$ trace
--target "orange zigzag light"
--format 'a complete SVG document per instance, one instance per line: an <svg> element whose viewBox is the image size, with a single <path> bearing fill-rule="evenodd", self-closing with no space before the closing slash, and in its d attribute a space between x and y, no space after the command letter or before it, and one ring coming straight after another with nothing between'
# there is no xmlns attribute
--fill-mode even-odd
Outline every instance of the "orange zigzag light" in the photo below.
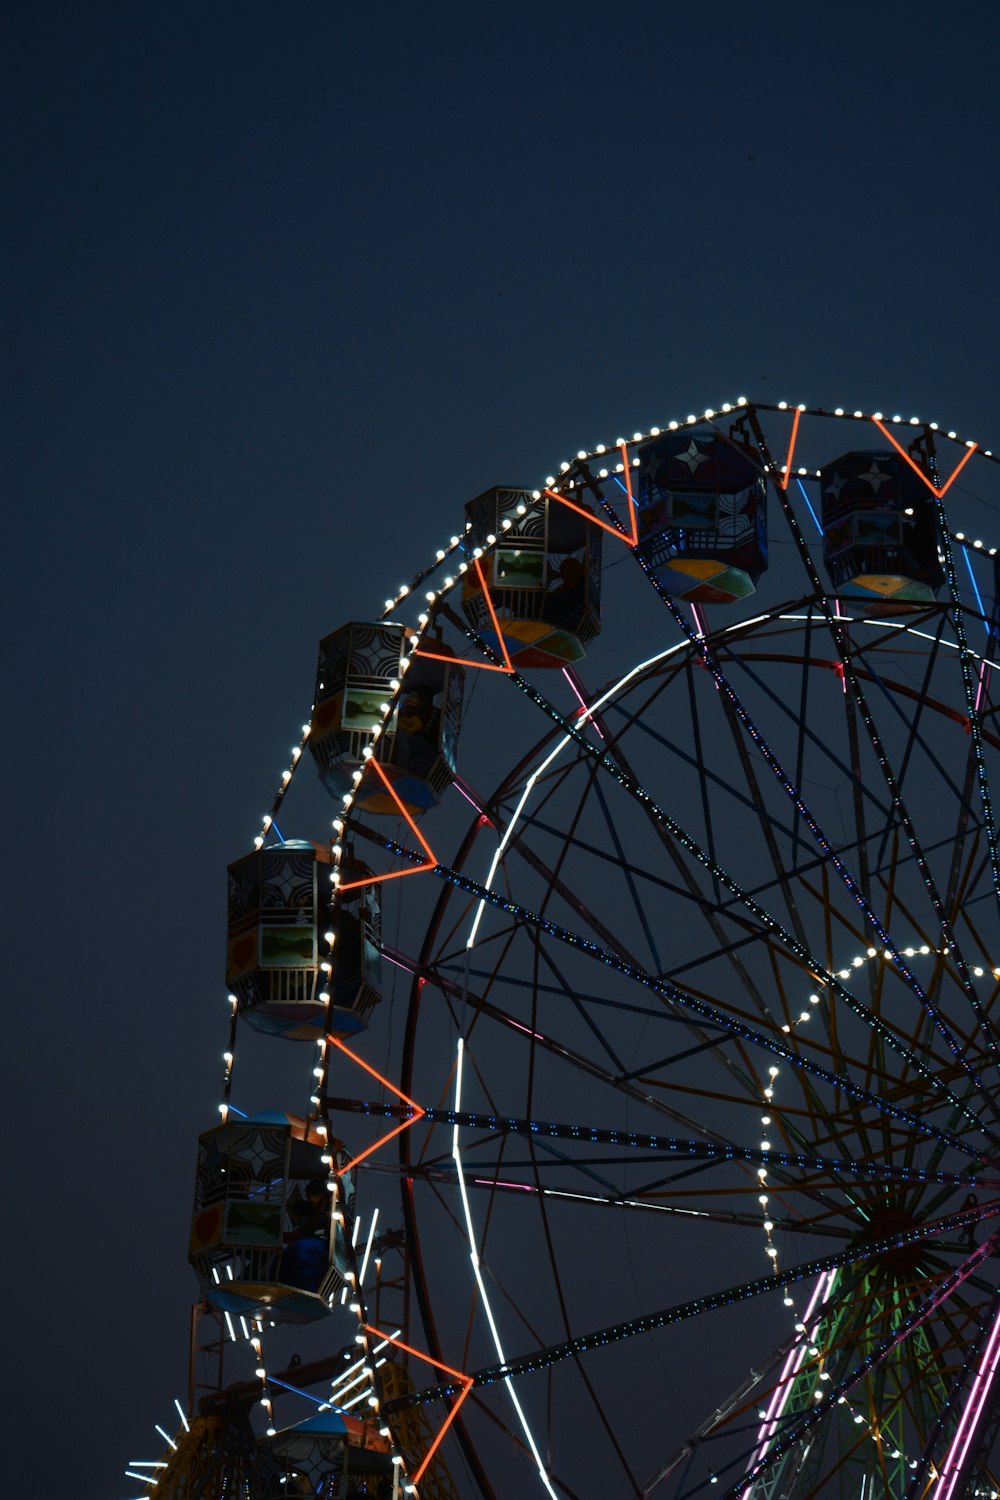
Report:
<svg viewBox="0 0 1000 1500"><path fill-rule="evenodd" d="M425 650L419 647L414 651L413 655L472 667L476 669L494 671L510 674L515 673L481 566L479 558L475 558L473 564L474 569L478 576L493 626L499 642L500 652L504 660L503 665L452 656Z"/></svg>
<svg viewBox="0 0 1000 1500"><path fill-rule="evenodd" d="M792 477L792 462L794 454L799 423L802 412L796 407L790 435L785 467L784 479L782 487L786 492Z"/></svg>
<svg viewBox="0 0 1000 1500"><path fill-rule="evenodd" d="M413 1110L413 1114L401 1123L380 1137L370 1146L346 1163L340 1170L341 1176L372 1154L388 1141L409 1128L425 1115L426 1111L376 1070L363 1060L334 1035L328 1034L326 1038L327 1043L334 1046L380 1083L386 1087Z"/></svg>
<svg viewBox="0 0 1000 1500"><path fill-rule="evenodd" d="M373 756L366 762L366 769L373 767L422 848L427 856L427 860L422 864L378 875L371 875L363 879L343 883L337 886L338 895L347 890L396 878L417 874L436 867L438 862L429 845L420 832L414 820L403 804L380 763Z"/></svg>
<svg viewBox="0 0 1000 1500"><path fill-rule="evenodd" d="M617 539L634 548L639 541L627 449L627 444L619 444L623 459L623 467L628 506L630 530L626 536L614 526L591 513L554 490L546 488L543 492L547 497L558 502L608 532Z"/></svg>
<svg viewBox="0 0 1000 1500"><path fill-rule="evenodd" d="M365 1324L365 1331L392 1344L411 1355L429 1364L451 1376L462 1383L463 1389L456 1399L451 1409L416 1471L411 1477L411 1482L416 1485L426 1471L429 1463L474 1385L474 1378L452 1368L369 1324Z"/></svg>
<svg viewBox="0 0 1000 1500"><path fill-rule="evenodd" d="M900 444L893 435L878 418L872 416L871 420L936 497L941 500L967 462L971 459L978 446L975 442L969 447L945 484L940 487L935 486L926 474Z"/></svg>

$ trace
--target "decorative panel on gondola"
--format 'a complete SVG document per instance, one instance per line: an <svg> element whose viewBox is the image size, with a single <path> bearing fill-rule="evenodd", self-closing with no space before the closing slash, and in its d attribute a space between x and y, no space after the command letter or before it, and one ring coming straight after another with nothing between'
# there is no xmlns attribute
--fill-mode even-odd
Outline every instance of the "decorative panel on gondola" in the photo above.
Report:
<svg viewBox="0 0 1000 1500"><path fill-rule="evenodd" d="M756 450L736 437L686 431L666 433L637 447L640 462L635 476L639 551L669 594L700 603L728 603L752 593L767 564L766 484L762 462Z"/></svg>
<svg viewBox="0 0 1000 1500"><path fill-rule="evenodd" d="M835 591L846 597L867 598L889 603L919 603L932 601L943 580L943 569L939 558L933 504L926 485L902 457L886 451L856 451L845 454L820 468L824 561Z"/></svg>
<svg viewBox="0 0 1000 1500"><path fill-rule="evenodd" d="M280 1113L269 1113L214 1127L200 1137L189 1255L207 1301L224 1312L288 1323L308 1322L327 1315L329 1295L343 1285L348 1238L353 1226L353 1177L348 1173L343 1180L347 1201L340 1204L345 1222L333 1221L334 1240L331 1245L331 1196L327 1190L324 1137L301 1121ZM336 1142L333 1146L346 1163L346 1155Z"/></svg>
<svg viewBox="0 0 1000 1500"><path fill-rule="evenodd" d="M398 815L399 805L371 772L355 785L354 774L365 767L364 749L371 744L370 729L382 720L385 705L403 679L404 651L410 633L402 625L351 623L330 634L320 644L315 699L309 745L325 786L338 799L351 792L366 812ZM376 743L376 755L401 803L414 815L436 805L455 776L465 674L459 664L416 656L409 659L400 701L392 721ZM425 648L446 656L454 655L440 640L424 637Z"/></svg>
<svg viewBox="0 0 1000 1500"><path fill-rule="evenodd" d="M512 663L518 667L558 667L580 659L600 629L600 605L602 538L600 528L564 504L547 498L533 502L531 491L495 486L466 505L466 516L472 527L466 536L473 546L488 547L490 535L499 539L480 563ZM472 568L464 575L462 609L470 625L494 650L500 650L487 601Z"/></svg>
<svg viewBox="0 0 1000 1500"><path fill-rule="evenodd" d="M207 1300L222 1310L282 1322L308 1321L326 1315L326 1305L317 1292L329 1260L328 1230L326 1247L318 1234L308 1286L296 1285L282 1274L286 1235L291 1232L290 1202L296 1190L296 1177L320 1179L322 1145L293 1137L291 1124L277 1114L219 1126L200 1137L198 1163L189 1256ZM293 1146L299 1161L292 1161Z"/></svg>
<svg viewBox="0 0 1000 1500"><path fill-rule="evenodd" d="M329 853L305 841L294 840L256 850L228 866L228 931L226 977L230 991L236 995L239 1010L254 1028L294 1039L314 1039L322 1026L325 1003L320 1002L318 928L328 896L323 880L329 873Z"/></svg>
<svg viewBox="0 0 1000 1500"><path fill-rule="evenodd" d="M346 891L332 920L336 936L328 976L320 970L320 946L326 959L327 945L320 935L328 927L330 853L305 841L291 840L256 850L229 866L227 985L237 998L239 1012L255 1029L290 1040L314 1040L328 1030L342 1037L364 1030L381 993L380 904L377 886L369 885ZM364 879L371 871L349 857L342 866L346 883ZM330 994L329 1009L323 995Z"/></svg>

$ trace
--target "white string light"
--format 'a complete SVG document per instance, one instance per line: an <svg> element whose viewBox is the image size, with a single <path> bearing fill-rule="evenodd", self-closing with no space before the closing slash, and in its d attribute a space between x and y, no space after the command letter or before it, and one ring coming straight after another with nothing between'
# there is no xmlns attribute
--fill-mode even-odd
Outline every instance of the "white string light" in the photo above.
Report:
<svg viewBox="0 0 1000 1500"><path fill-rule="evenodd" d="M783 1300L785 1306L793 1309L795 1338L783 1372L773 1391L770 1406L758 1413L764 1425L758 1436L758 1450L752 1463L757 1463L767 1450L797 1375L802 1367L807 1353L816 1360L816 1385L812 1393L814 1400L822 1399L821 1383L830 1379L824 1368L825 1355L817 1345L818 1325L808 1327L816 1297L816 1290L803 1320L798 1319L793 1298L787 1287ZM851 977L853 972L873 962L882 962L896 968L891 954L871 947L853 955L846 966L834 971L841 980ZM772 1238L775 1225L770 1215L770 1194L762 1190L758 1200L762 1208L762 1225L765 1235L765 1253L771 1264L772 1275L778 1272L778 1252ZM774 1124L774 1116L780 1116L781 1105L775 1102L775 1081L781 1071L773 1065L768 1068L769 1083L762 1091L766 1107L760 1123L766 1131ZM880 1448L882 1443L880 1429L845 1395L840 1395L837 1404L845 1407L854 1425L865 1425L867 1435ZM900 949L902 956L909 959L919 956L948 956L948 950L922 943ZM839 1272L828 1273L828 1282L822 1296L822 1304L828 1301ZM809 1019L810 1012L803 1011L795 1024L781 1026L784 1033L794 1032L795 1026ZM898 1448L891 1457L906 1462L911 1469L917 1466ZM762 1189L767 1187L767 1169L763 1167L756 1172ZM813 1006L822 1004L820 994L812 993L808 999ZM984 967L974 966L971 971L977 978L984 975ZM1000 966L993 965L990 971L1000 979ZM769 1150L766 1136L761 1142L761 1150ZM748 1490L740 1499L747 1500ZM817 1289L825 1280L821 1277ZM775 1190L780 1197L781 1187Z"/></svg>
<svg viewBox="0 0 1000 1500"><path fill-rule="evenodd" d="M453 1127L452 1154L455 1162L470 1253L470 1260L483 1307L486 1314L498 1359L503 1365L506 1361L493 1311L482 1274L480 1260L466 1187L459 1140L459 1127L457 1121ZM557 1498L510 1376L505 1375L504 1382L535 1462L543 1486L552 1500ZM455 1113L460 1112L464 1056L464 1040L460 1035L457 1044L455 1099Z"/></svg>
<svg viewBox="0 0 1000 1500"><path fill-rule="evenodd" d="M426 590L427 602L436 606L458 585L469 564L463 559L441 578L435 577L463 546L464 537L452 536L447 545L437 549L434 561L408 584L403 582L392 597L387 599L379 619L386 619L420 585L434 579L433 586ZM369 743L363 751L364 762L370 759L377 740L389 727L402 691L405 674L429 624L428 613L420 613L418 629L407 632L401 657L398 678L394 679L389 700L379 705L380 718L369 726ZM254 847L261 849L274 824L276 814L293 781L311 730L311 723L302 725L301 738L291 749L291 760L281 772L270 810L261 817L260 832L254 837ZM572 740L566 735L527 781L514 814L497 847L486 882L489 891L517 822L541 774ZM341 869L346 839L362 775L360 770L354 777L355 791L343 796L344 815L332 820L336 841L332 843L330 880L335 895L342 878ZM663 426L650 427L648 433L636 432L631 441L637 443L658 437L663 431L676 431L681 427L714 420L720 415L738 414L750 404L745 396L739 396L735 403L725 402L718 408L707 408L701 418L690 413L685 419L671 419ZM786 401L776 407L761 403L756 409L764 411L796 411L802 414L853 421L869 421L873 416L882 421L882 413L848 412L838 406L834 412L802 404L791 409ZM632 677L687 645L683 641L634 668L587 709L579 721L585 724L614 693L622 690ZM772 1238L774 1225L767 1212L767 1167L757 1173L762 1186L761 1205L764 1210L762 1221L766 1238L765 1248L773 1270L777 1270L778 1252ZM467 1229L477 1281L481 1280L455 1126L454 1151L467 1221ZM779 1072L772 1068L770 1085L763 1091L767 1107L761 1117L762 1135L761 1150L768 1150L768 1132L771 1125L774 1093L774 1080ZM230 1047L223 1055L225 1064L224 1096L219 1108L224 1123L228 1117L228 1096L232 1075L234 1049ZM997 546L988 547L979 539L969 541L961 531L951 536L967 550L994 558ZM607 453L611 445L599 443L589 450L578 449L577 462L591 462ZM552 1492L515 1395L510 1391L546 1488ZM319 1066L313 1071L318 1079L326 1075L328 1064L326 1043L321 1039L317 1044ZM328 953L321 967L326 976L332 973L334 934L330 931L326 936ZM467 946L473 947L485 904L482 900L477 907ZM360 1274L363 1281L373 1240L375 1221L373 1216ZM811 1013L804 1009L795 1021L786 1024L783 1029L788 1033L807 1023ZM495 536L489 535L486 547L472 549L475 557L487 556L498 543ZM953 430L948 430L947 439L968 448L977 446L971 440L962 438ZM839 971L839 978L850 978L851 971L866 961L854 959L850 966ZM485 1290L481 1285L486 1310L496 1341L497 1335ZM993 462L997 462L991 450L979 449L981 456ZM270 1399L266 1395L266 1372L263 1378L266 1399L262 1401L271 1417ZM919 950L905 949L908 958L916 951L927 953L935 951L925 946ZM229 996L233 1020L237 1007L236 996ZM356 1248L360 1224L356 1220L352 1244ZM731 628L745 630L755 622L745 621ZM907 424L914 427L922 425L917 417L910 417ZM332 1003L329 990L324 990L323 998L328 1007ZM231 1338L235 1338L232 1322L227 1312L226 1316ZM176 1403L185 1429L189 1430L182 1408ZM319 1107L319 1092L311 1096L314 1109ZM565 461L559 468L564 475L572 466ZM904 418L898 414L889 419L895 424L903 422ZM874 949L865 956L870 961L879 956ZM934 433L940 432L938 423L927 424ZM332 1161L327 1150L324 1163L332 1169ZM502 530L509 529L511 522L508 517L502 524ZM810 1004L819 1004L819 996L810 996ZM517 513L524 514L528 508L520 503ZM468 535L472 523L466 522L463 535ZM1000 977L1000 968L993 967L994 977ZM161 1427L158 1431L175 1447ZM797 472L804 477L808 472L800 467ZM325 1126L317 1125L323 1135L327 1134ZM980 976L984 970L977 968L972 971ZM553 484L557 481L551 475L547 482ZM623 465L619 462L616 472L622 472ZM607 469L601 469L602 478L607 476ZM637 466L638 456L630 461Z"/></svg>

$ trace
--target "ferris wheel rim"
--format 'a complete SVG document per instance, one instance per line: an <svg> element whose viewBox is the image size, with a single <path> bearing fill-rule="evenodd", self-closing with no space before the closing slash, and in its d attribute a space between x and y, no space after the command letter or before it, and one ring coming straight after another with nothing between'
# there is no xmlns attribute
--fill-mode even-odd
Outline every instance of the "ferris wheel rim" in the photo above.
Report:
<svg viewBox="0 0 1000 1500"><path fill-rule="evenodd" d="M414 1033L419 1011L419 992L422 987L421 979L426 978L428 947L432 940L432 934L440 924L441 916L449 898L449 891L446 885L435 904L434 914L428 926L419 962L420 973L414 975L407 1018L407 1038L404 1054L406 1060L404 1078L407 1087L412 1086L412 1064ZM519 774L537 759L541 746L536 746L521 759L517 771L509 773L500 784L501 789L517 780ZM461 869L476 834L478 819L472 819L454 863ZM410 1162L410 1141L405 1137L400 1137L401 1166ZM559 732L552 729L539 744L547 747ZM499 796L499 790L495 797L484 805L494 806ZM941 610L947 613L948 606L944 605ZM741 628L746 628L747 622L742 622ZM872 622L884 625L884 621ZM412 1200L410 1210L412 1216Z"/></svg>
<svg viewBox="0 0 1000 1500"><path fill-rule="evenodd" d="M773 464L769 464L769 478L776 488L780 486L788 487L789 480L793 472L791 465L792 449L794 445L794 439L798 426L800 415L807 412L814 416L840 417L848 415L839 409L834 413L827 412L820 408L808 408L804 406L789 409L788 403L780 403L776 406L766 405L762 403L748 403L742 397L737 404L738 408L744 409L750 413L758 412L791 412L793 425L792 430L792 443L790 444L785 466L780 471L786 477L780 481L776 476L778 471ZM404 1078L408 1080L412 1075L412 1066L415 1032L419 1010L419 999L415 1003L414 996L419 987L419 981L427 975L422 974L414 974L413 982L411 986L411 1000L407 1011L405 1055L406 1060ZM967 451L960 458L959 462L948 479L939 486L940 494L936 488L935 493L940 498L964 466L972 458L974 451L979 451L982 456L995 463L997 461L990 451L977 450L977 445L965 440L964 445ZM703 418L692 416L687 418L686 423L673 422L669 425L673 429L692 425L697 426L703 422L720 418L725 414L735 413L735 409L728 403L723 405L721 411L706 411ZM437 557L437 562L433 564L421 574L416 575L417 579L425 578L430 580L441 562L457 551L462 551L461 543L459 538L452 538L452 548L439 550ZM859 412L854 412L853 418L862 418L872 421L884 435L890 443L899 449L899 445L887 429L880 413L874 413L869 416ZM720 631L712 635L709 639L712 646L728 634L736 632L745 632L756 624L754 620L739 622L736 626L730 627L729 631ZM286 773L281 786L271 814L264 819L264 836L266 837L273 823L274 811L280 803L290 779L290 773ZM443 910L449 895L449 887L445 884L435 908L435 916L425 935L425 947L429 939L431 930L438 921L437 912ZM399 1145L401 1160L409 1161L412 1140L409 1131L403 1131L399 1137ZM410 1217L407 1221L408 1225L412 1224L414 1228L414 1238L419 1253L419 1235L416 1231L416 1223L414 1215L412 1186L412 1181L408 1184L404 1184L404 1195L408 1191L410 1195ZM627 447L632 443L640 441L647 437L659 434L659 429L651 429L650 435L638 433L626 444L624 439L619 440L622 451L622 458L627 462ZM557 500L566 498L559 493L558 487L561 483L554 475L546 482L550 487L546 492ZM462 845L463 852L474 839L476 828L476 819L470 825ZM391 609L407 594L411 592L412 585L401 590L395 601L387 601L386 614L391 613ZM349 810L343 815L349 832L345 836L345 841L351 829L354 819L354 812ZM987 730L983 740L992 747L996 746L999 741ZM695 648L692 643L681 641L675 649L683 651L686 645L688 649L688 655L692 654ZM967 655L971 659L979 659L976 653L969 648L963 647L963 666ZM461 1436L464 1425L464 1415L454 1423L456 1432ZM560 730L556 727L549 731L545 742L558 737ZM601 523L605 530L615 533L615 525L621 530L620 523L616 521L616 525ZM493 1492L488 1483L484 1473L483 1480L487 1487L482 1493L492 1496ZM465 853L461 852L456 861L460 869L463 865L465 858ZM949 441L961 442L953 432L946 435ZM432 601L439 596L432 590L428 595L428 600ZM595 453L605 451L604 445L600 445L598 449L592 450L591 457ZM895 423L902 422L902 418L896 417L891 419L885 419L886 422L891 421ZM950 606L942 604L941 611L946 614ZM632 540L634 540L636 533L633 517L632 532ZM958 540L964 542L963 533L956 533ZM760 619L770 619L773 615L773 610L770 615L761 616ZM582 450L578 456L581 460L587 456ZM564 464L562 468L564 472L569 469L570 464ZM308 726L304 726L304 735L307 736L309 732ZM259 838L257 848L264 842L264 838ZM937 432L936 424L928 424ZM625 472L626 482L628 478L628 471L626 467ZM427 616L421 615L421 623L425 620ZM419 967L426 968L421 959ZM981 544L977 541L973 544L978 548ZM887 624L884 620L877 623L883 625ZM969 611L970 619L975 611ZM913 418L912 422L916 425L917 419ZM480 569L480 580L484 578ZM551 489L553 485L557 486L556 490ZM630 540L630 537L623 537L624 540ZM295 768L294 759L291 770ZM478 1460L473 1452L473 1459ZM957 717L953 712L951 718ZM445 582L451 583L452 579ZM306 743L304 738L301 743ZM992 553L997 549L991 549ZM404 1206L404 1215L406 1211Z"/></svg>

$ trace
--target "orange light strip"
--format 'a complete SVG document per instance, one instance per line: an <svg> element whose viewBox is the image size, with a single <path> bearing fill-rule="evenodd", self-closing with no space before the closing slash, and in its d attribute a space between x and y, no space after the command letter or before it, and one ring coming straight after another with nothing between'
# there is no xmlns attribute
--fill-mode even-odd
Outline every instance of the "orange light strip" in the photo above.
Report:
<svg viewBox="0 0 1000 1500"><path fill-rule="evenodd" d="M433 1456L474 1384L474 1378L454 1369L376 1328L368 1324L364 1324L365 1331L398 1347L405 1352L431 1365L463 1383L463 1390L457 1397L449 1413L423 1458L418 1469L411 1477L411 1483L417 1484L425 1472Z"/></svg>
<svg viewBox="0 0 1000 1500"><path fill-rule="evenodd" d="M484 575L482 571L480 560L476 558L473 563L480 580L493 626L498 639L505 665L501 668L488 663L475 663L481 668L485 666L497 670L513 673L514 669L503 636L500 625Z"/></svg>
<svg viewBox="0 0 1000 1500"><path fill-rule="evenodd" d="M479 559L475 557L473 566L478 576L486 601L491 620L499 642L500 652L504 659L504 666L467 658L461 658L425 650L419 647L413 652L414 656L425 657L463 665L482 670L490 670L510 674L514 673L515 669L511 661Z"/></svg>
<svg viewBox="0 0 1000 1500"><path fill-rule="evenodd" d="M796 406L793 420L786 460L783 488L787 491L792 471L792 464L801 412Z"/></svg>
<svg viewBox="0 0 1000 1500"><path fill-rule="evenodd" d="M626 444L622 443L620 448L623 458L624 477L629 510L630 533L624 537L620 530L569 500L563 495L551 489L545 488L542 493L549 498L557 501L608 532L617 539L632 547L636 547L639 541Z"/></svg>
<svg viewBox="0 0 1000 1500"><path fill-rule="evenodd" d="M326 1038L327 1043L333 1045L404 1102L411 1107L414 1112L412 1116L377 1139L375 1143L346 1163L341 1169L341 1176L369 1156L387 1142L414 1124L426 1114L426 1110L406 1095L395 1085L368 1064L334 1035L328 1034Z"/></svg>
<svg viewBox="0 0 1000 1500"><path fill-rule="evenodd" d="M872 416L871 421L883 434L902 457L938 499L942 499L967 462L971 459L979 445L974 443L969 447L945 484L939 488L932 484L928 477L879 419Z"/></svg>
<svg viewBox="0 0 1000 1500"><path fill-rule="evenodd" d="M626 489L629 510L630 532L630 545L634 547L638 544L638 534L634 500L632 490L627 448L627 444L621 443L620 448L622 455Z"/></svg>
<svg viewBox="0 0 1000 1500"><path fill-rule="evenodd" d="M412 866L408 868L341 884L337 888L337 893L390 879L416 874L435 867L439 862L396 792L380 763L372 755L367 762L367 766L373 766L412 832L428 857L426 863Z"/></svg>

